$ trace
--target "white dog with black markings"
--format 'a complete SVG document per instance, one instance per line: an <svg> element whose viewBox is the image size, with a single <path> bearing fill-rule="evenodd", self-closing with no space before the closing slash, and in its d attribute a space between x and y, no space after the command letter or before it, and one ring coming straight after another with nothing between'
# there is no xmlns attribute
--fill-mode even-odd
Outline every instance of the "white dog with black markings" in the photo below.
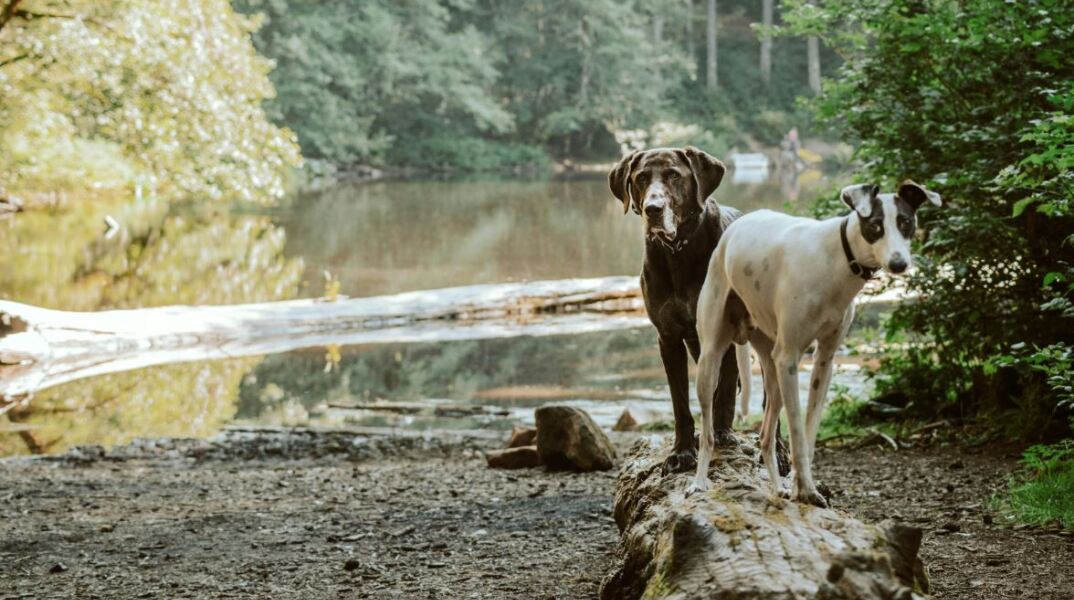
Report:
<svg viewBox="0 0 1074 600"><path fill-rule="evenodd" d="M911 266L910 242L916 227L915 211L926 201L939 206L940 196L907 179L895 193L879 194L879 187L870 183L844 187L841 197L852 210L848 216L820 221L764 210L742 216L727 228L712 257L698 303L697 324L701 349L696 386L702 409L702 441L696 476L687 493L709 489L708 470L714 450L711 401L719 379L719 366L730 344L749 341L759 355L767 400L761 432L761 453L775 493L780 492L773 435L782 405L786 407L790 432L794 482L793 499L824 507L827 500L816 490L811 471L815 440L832 372L832 360L854 317L853 300L878 267L899 275ZM805 424L800 417L798 370L802 354L816 341Z"/></svg>

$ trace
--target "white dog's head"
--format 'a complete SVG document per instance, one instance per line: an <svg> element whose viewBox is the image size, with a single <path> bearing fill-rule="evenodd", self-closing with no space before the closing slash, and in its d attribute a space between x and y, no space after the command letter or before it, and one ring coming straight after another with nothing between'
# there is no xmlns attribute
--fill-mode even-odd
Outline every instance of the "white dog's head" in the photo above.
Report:
<svg viewBox="0 0 1074 600"><path fill-rule="evenodd" d="M939 195L910 180L906 180L899 187L896 193L879 194L879 186L872 184L861 184L849 186L842 190L841 199L858 215L861 236L870 246L873 262L893 274L902 274L910 268L912 262L910 243L916 228L916 211L926 200L938 207L942 202Z"/></svg>

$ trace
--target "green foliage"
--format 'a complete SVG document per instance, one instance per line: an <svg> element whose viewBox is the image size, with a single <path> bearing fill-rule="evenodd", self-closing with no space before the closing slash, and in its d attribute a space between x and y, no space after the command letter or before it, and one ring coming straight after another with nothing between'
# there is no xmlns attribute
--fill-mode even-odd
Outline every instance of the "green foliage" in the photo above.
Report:
<svg viewBox="0 0 1074 600"><path fill-rule="evenodd" d="M822 441L834 438L839 438L856 435L862 432L863 420L860 415L862 403L851 395L847 387L839 384L831 384L830 397L825 409L818 431L817 439Z"/></svg>
<svg viewBox="0 0 1074 600"><path fill-rule="evenodd" d="M1043 384L1063 363L1016 369L985 370L991 357L1008 354L1018 342L1033 348L1051 348L1074 338L1074 319L1070 310L1072 265L1071 162L1074 155L1074 71L1068 58L1074 53L1074 14L1062 0L1016 2L923 0L829 0L815 3L791 0L784 3L788 31L799 35L815 33L847 60L836 80L826 82L824 94L811 104L820 120L859 145L856 156L865 168L860 177L878 181L889 189L908 176L937 190L945 197L945 207L922 209L918 219L928 235L918 249L918 268L907 282L920 299L900 307L889 322L889 336L908 343L881 367L877 391L903 393L920 411L954 413L964 416L1022 410L1021 402L1057 407L1061 388ZM1057 361L1064 351L1040 354L1041 361Z"/></svg>
<svg viewBox="0 0 1074 600"><path fill-rule="evenodd" d="M484 35L472 25L458 23L457 14L468 9L469 2L441 2L437 0L395 0L316 2L301 0L242 0L234 3L239 10L262 14L263 20L253 39L259 50L277 62L272 76L279 96L268 104L274 119L297 130L305 156L345 163L380 159L397 138L413 142L434 131L501 133L513 129L513 119L488 88L498 73L494 66L495 53L489 49Z"/></svg>
<svg viewBox="0 0 1074 600"><path fill-rule="evenodd" d="M429 169L444 169L459 168L471 171L504 171L517 168L544 169L548 167L550 162L547 154L539 147L521 144L515 144L473 137L458 138L440 135L428 136L417 144L410 147L393 147L388 153L388 159L395 164L404 164L414 167Z"/></svg>
<svg viewBox="0 0 1074 600"><path fill-rule="evenodd" d="M1074 529L1074 441L1068 440L1054 445L1035 445L1026 450L1021 461L1027 471L1022 477L1011 482L1009 494L1001 503L1001 507L1019 521L1043 525L1057 522L1067 529Z"/></svg>
<svg viewBox="0 0 1074 600"><path fill-rule="evenodd" d="M268 106L273 119L296 130L306 157L343 164L370 163L379 165L486 170L547 165L549 156L605 160L619 155L614 134L624 130L650 130L663 123L679 123L698 132L686 143L707 144L722 153L735 146L778 142L792 125L802 126L808 117L795 109L795 96L807 90L803 39L779 39L774 43L772 83L762 83L758 67L759 41L750 24L760 20L760 4L752 0L725 0L720 3L719 89L709 90L697 74L704 61L705 13L701 4L684 0L544 0L536 3L507 0L344 0L329 3L306 0L237 0L239 11L264 14L262 27L253 37L259 50L278 64L271 76L280 94ZM829 69L839 60L829 52L823 56Z"/></svg>
<svg viewBox="0 0 1074 600"><path fill-rule="evenodd" d="M166 1L132 0L110 2L31 0L18 5L19 10L0 32L0 186L22 191L49 191L90 187L143 188L170 197L200 197L265 201L282 194L285 171L300 160L291 134L269 123L260 103L274 93L267 77L271 64L256 54L249 37L253 21L234 13L226 0Z"/></svg>

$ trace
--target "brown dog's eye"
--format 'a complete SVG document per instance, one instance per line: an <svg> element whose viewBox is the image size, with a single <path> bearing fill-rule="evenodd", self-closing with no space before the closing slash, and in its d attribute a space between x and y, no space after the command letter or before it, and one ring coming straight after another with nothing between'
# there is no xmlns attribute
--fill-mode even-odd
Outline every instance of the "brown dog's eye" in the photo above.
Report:
<svg viewBox="0 0 1074 600"><path fill-rule="evenodd" d="M671 182L676 182L681 178L680 174L676 171L670 171L665 174L666 179Z"/></svg>

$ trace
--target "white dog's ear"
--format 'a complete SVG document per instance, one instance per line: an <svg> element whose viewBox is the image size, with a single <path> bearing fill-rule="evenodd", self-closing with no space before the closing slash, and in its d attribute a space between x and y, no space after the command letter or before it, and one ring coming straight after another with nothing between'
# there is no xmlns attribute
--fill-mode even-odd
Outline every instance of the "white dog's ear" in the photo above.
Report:
<svg viewBox="0 0 1074 600"><path fill-rule="evenodd" d="M622 202L624 215L633 207L636 213L641 214L634 202L630 182L630 178L638 162L645 152L640 151L634 151L621 159L608 175L609 186L614 196Z"/></svg>
<svg viewBox="0 0 1074 600"><path fill-rule="evenodd" d="M702 209L708 197L719 187L726 170L725 165L719 160L699 149L688 145L682 151L689 165L694 176L697 189L697 200Z"/></svg>
<svg viewBox="0 0 1074 600"><path fill-rule="evenodd" d="M879 193L880 189L878 185L874 184L858 184L844 187L841 193L841 198L846 205L863 217L870 216L872 209L872 201Z"/></svg>
<svg viewBox="0 0 1074 600"><path fill-rule="evenodd" d="M907 179L900 186L897 193L898 197L910 204L915 211L927 200L932 204L936 206L942 206L942 200L940 195L927 189L911 180Z"/></svg>

